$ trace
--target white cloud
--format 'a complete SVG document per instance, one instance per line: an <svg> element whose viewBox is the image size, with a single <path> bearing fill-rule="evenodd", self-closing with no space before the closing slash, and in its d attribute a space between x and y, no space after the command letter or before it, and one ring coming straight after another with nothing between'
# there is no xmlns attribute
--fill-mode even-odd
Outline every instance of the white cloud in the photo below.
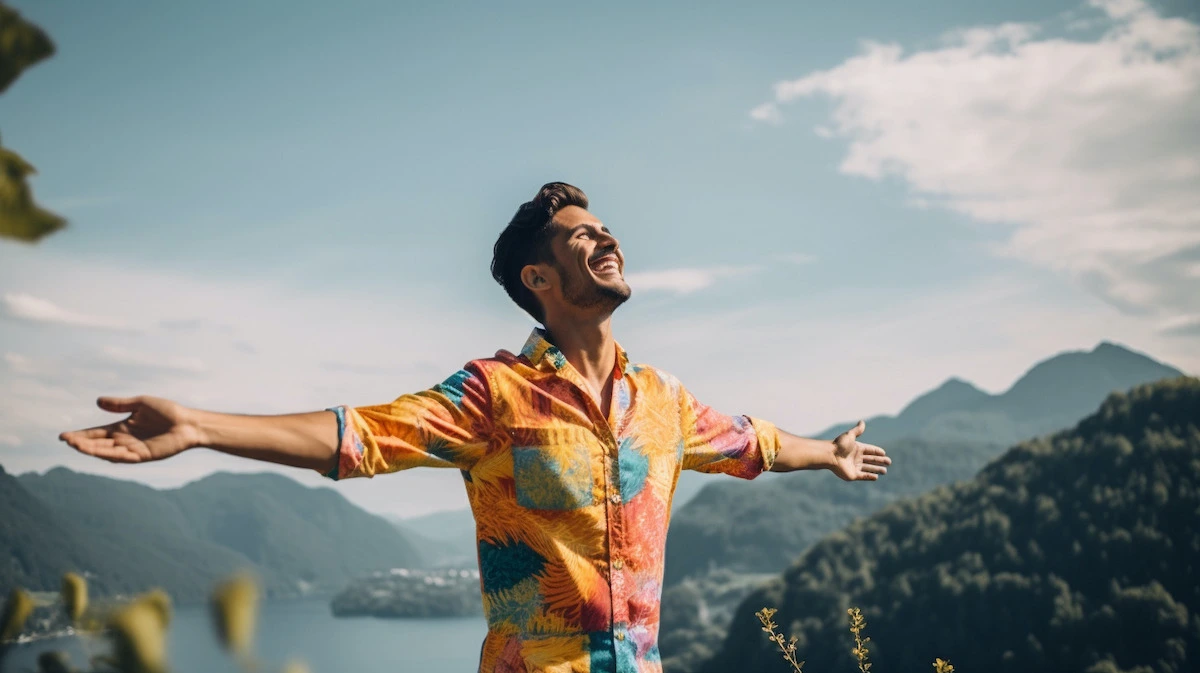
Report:
<svg viewBox="0 0 1200 673"><path fill-rule="evenodd" d="M197 358L188 356L177 356L146 353L110 345L104 347L101 351L105 360L117 364L146 369L160 370L171 372L201 373L206 369L204 363Z"/></svg>
<svg viewBox="0 0 1200 673"><path fill-rule="evenodd" d="M36 369L29 359L25 356L7 351L4 355L4 360L9 369L18 374L29 374L34 373Z"/></svg>
<svg viewBox="0 0 1200 673"><path fill-rule="evenodd" d="M783 120L779 107L774 103L769 102L760 105L751 110L749 114L753 120L774 124L780 124Z"/></svg>
<svg viewBox="0 0 1200 673"><path fill-rule="evenodd" d="M709 287L719 279L752 273L758 268L750 266L721 266L705 268L683 268L655 271L630 273L625 275L626 280L635 292L640 291L650 292L659 291L681 294L688 294Z"/></svg>
<svg viewBox="0 0 1200 673"><path fill-rule="evenodd" d="M6 313L12 317L33 322L46 323L124 331L128 331L132 329L128 324L115 319L102 316L85 314L65 309L48 300L23 293L5 293L2 298L2 304Z"/></svg>
<svg viewBox="0 0 1200 673"><path fill-rule="evenodd" d="M4 445L12 447L18 447L22 445L22 441L18 436L11 434L0 434L0 445Z"/></svg>
<svg viewBox="0 0 1200 673"><path fill-rule="evenodd" d="M996 252L1068 274L1082 286L1125 312L1169 318L1200 313L1200 292L1189 272L1200 259L1200 26L1185 20L1163 18L1139 0L1097 0L1106 31L1092 42L1044 35L1046 26L1016 24L976 27L948 34L940 47L906 54L899 45L866 42L861 53L837 66L776 85L774 106L823 93L833 101L832 130L850 143L840 171L869 179L900 176L914 192L912 203L948 208L981 222L1014 227Z"/></svg>

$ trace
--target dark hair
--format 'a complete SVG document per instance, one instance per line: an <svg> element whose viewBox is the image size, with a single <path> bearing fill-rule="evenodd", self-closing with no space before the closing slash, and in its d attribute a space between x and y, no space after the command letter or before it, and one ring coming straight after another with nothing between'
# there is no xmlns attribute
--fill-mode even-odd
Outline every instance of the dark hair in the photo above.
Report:
<svg viewBox="0 0 1200 673"><path fill-rule="evenodd" d="M520 277L521 271L526 265L549 261L550 257L549 245L552 219L559 211L568 206L575 206L586 209L588 205L587 195L578 188L562 182L551 182L542 187L532 200L521 205L494 245L491 272L494 279L503 286L510 298L539 322L544 321L544 312L534 293L526 287Z"/></svg>

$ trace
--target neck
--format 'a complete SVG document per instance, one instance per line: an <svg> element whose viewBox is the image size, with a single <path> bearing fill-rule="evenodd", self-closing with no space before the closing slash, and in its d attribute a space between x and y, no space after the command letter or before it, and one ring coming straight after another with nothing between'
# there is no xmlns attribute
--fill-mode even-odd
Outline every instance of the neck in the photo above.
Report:
<svg viewBox="0 0 1200 673"><path fill-rule="evenodd" d="M616 364L616 346L611 329L611 314L599 319L593 320L563 319L553 320L548 317L546 327L550 341L561 351L568 361L584 379L599 388L603 387L605 381L611 377Z"/></svg>

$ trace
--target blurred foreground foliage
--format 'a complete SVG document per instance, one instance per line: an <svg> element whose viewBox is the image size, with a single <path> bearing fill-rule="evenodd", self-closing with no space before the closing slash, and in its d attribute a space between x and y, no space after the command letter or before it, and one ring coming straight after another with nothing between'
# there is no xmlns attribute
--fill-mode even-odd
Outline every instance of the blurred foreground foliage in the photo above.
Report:
<svg viewBox="0 0 1200 673"><path fill-rule="evenodd" d="M66 226L65 219L36 205L27 178L37 172L31 164L14 151L0 146L0 236L32 243ZM0 2L0 93L5 92L24 70L51 56L55 50L54 44L42 29L26 21L13 9Z"/></svg>
<svg viewBox="0 0 1200 673"><path fill-rule="evenodd" d="M85 668L75 668L75 664L64 651L42 652L37 661L38 673L167 673L170 669L167 650L167 636L172 616L172 603L166 592L156 589L115 605L100 607L89 603L87 581L77 574L67 573L63 579L60 597L62 614L72 624L69 632L82 636L99 636L108 642L108 653L92 657ZM253 651L260 593L258 582L249 575L241 574L225 580L213 591L210 603L211 616L218 640L243 671L258 673L277 671L284 673L305 673L309 670L303 662L294 661L281 666L274 666L258 660ZM36 606L34 600L26 591L16 589L11 592L0 615L0 668Z"/></svg>

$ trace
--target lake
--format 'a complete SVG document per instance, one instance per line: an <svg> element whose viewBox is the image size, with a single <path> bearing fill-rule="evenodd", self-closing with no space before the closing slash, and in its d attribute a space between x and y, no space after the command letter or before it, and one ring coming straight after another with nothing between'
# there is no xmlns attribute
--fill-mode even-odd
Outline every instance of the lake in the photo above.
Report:
<svg viewBox="0 0 1200 673"><path fill-rule="evenodd" d="M397 673L405 671L473 672L477 670L480 647L487 630L484 618L418 619L335 618L331 615L328 602L323 600L273 602L263 603L256 642L256 653L270 666L264 671L275 671L290 659L302 659L313 673ZM207 608L200 606L184 606L175 610L169 636L169 657L173 673L234 673L238 670L221 649L215 637ZM83 667L86 657L82 643L73 637L35 642L18 647L4 662L1 672L34 671L38 654L47 650L61 649L70 652L75 668Z"/></svg>

